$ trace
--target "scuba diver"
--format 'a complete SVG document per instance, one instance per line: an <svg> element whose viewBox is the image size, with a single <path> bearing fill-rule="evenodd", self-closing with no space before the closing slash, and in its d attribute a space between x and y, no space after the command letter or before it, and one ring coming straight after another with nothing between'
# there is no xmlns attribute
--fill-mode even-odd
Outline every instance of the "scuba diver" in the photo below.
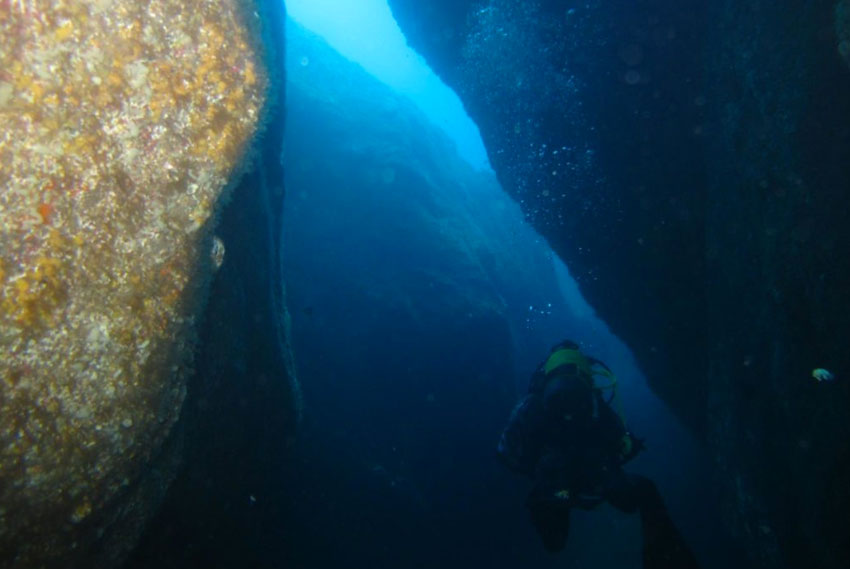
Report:
<svg viewBox="0 0 850 569"><path fill-rule="evenodd" d="M532 375L528 393L515 407L498 444L498 454L507 467L534 480L534 484L526 502L532 521L548 551L557 552L565 547L569 529L570 510L575 507L590 510L605 501L625 513L640 512L643 544L643 565L645 569L686 569L699 568L695 557L673 524L655 484L646 477L624 472L622 467L644 449L643 441L627 431L623 417L611 407L616 403L616 378L604 363L581 353L578 345L566 340L553 347L548 357ZM603 385L597 385L597 378L601 378ZM602 394L610 390L609 398Z"/></svg>

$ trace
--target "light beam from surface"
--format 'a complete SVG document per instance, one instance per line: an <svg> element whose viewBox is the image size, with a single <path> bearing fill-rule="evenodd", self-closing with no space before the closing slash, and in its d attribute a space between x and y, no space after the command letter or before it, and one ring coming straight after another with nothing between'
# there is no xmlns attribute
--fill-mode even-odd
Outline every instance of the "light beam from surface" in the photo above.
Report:
<svg viewBox="0 0 850 569"><path fill-rule="evenodd" d="M456 94L440 80L419 54L409 47L385 0L287 0L286 6L289 17L308 29L321 36L343 56L357 63L379 80L413 101L435 125L444 130L455 143L461 156L477 169L490 169L489 162L477 127L467 114Z"/></svg>

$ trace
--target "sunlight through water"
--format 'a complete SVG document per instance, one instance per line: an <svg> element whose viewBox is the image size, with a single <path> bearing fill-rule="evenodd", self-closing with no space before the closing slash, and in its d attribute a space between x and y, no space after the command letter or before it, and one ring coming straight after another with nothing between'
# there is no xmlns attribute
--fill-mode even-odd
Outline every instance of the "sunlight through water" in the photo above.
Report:
<svg viewBox="0 0 850 569"><path fill-rule="evenodd" d="M477 169L489 169L489 162L477 127L467 114L456 94L439 79L419 54L409 47L385 0L287 0L286 5L289 16L295 21L321 36L335 49L345 57L361 65L366 71L415 103L431 121L447 133L457 146L459 154Z"/></svg>

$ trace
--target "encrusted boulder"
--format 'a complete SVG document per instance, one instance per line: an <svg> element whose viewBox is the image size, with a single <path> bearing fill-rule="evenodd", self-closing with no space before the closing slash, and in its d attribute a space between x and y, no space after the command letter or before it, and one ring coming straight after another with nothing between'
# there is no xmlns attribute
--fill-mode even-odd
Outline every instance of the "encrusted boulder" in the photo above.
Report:
<svg viewBox="0 0 850 569"><path fill-rule="evenodd" d="M44 1L7 2L0 6L0 240L0 567L71 566L89 563L95 549L102 567L115 562L128 550L154 503L167 487L174 461L163 459L163 448L175 448L171 430L181 410L195 342L194 322L202 305L212 269L213 225L217 205L254 132L266 95L266 78L259 53L258 24L250 3L240 1L112 0L60 3Z"/></svg>

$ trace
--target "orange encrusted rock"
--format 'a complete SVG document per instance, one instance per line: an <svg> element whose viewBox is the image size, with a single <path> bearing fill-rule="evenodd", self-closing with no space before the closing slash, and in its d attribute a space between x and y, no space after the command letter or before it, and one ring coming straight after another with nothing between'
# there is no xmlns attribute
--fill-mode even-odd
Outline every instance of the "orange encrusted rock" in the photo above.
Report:
<svg viewBox="0 0 850 569"><path fill-rule="evenodd" d="M27 0L0 3L0 228L0 567L70 566L115 520L125 518L142 472L159 453L181 411L194 343L194 325L212 269L213 221L221 195L255 131L268 84L259 51L258 22L251 3L238 0L93 0L73 2Z"/></svg>

